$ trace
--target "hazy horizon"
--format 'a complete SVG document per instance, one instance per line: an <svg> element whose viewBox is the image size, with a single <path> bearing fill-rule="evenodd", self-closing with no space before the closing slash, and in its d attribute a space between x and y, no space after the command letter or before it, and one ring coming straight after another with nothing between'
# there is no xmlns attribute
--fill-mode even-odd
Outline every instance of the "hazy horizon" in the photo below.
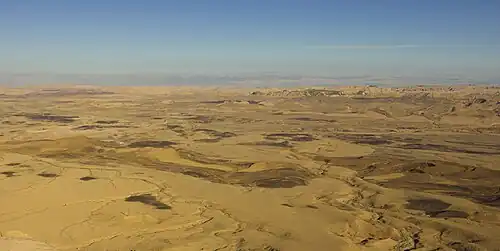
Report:
<svg viewBox="0 0 500 251"><path fill-rule="evenodd" d="M321 1L317 0L225 1L198 2L192 1L149 1L142 3L131 1L52 1L14 1L0 4L0 40L0 84L9 85L65 82L99 84L181 84L240 83L274 81L294 79L340 79L365 77L371 79L417 82L428 80L432 82L459 83L465 82L499 84L500 80L500 18L496 13L500 8L500 2L492 0L478 1L395 1L391 0L375 1Z"/></svg>

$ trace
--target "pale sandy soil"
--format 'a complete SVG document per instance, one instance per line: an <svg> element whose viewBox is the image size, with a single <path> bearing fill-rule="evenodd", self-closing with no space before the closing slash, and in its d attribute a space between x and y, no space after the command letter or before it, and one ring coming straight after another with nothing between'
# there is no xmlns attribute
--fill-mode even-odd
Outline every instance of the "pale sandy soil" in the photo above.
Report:
<svg viewBox="0 0 500 251"><path fill-rule="evenodd" d="M340 96L322 91L210 88L117 87L99 89L87 87L49 87L42 89L0 89L0 250L220 250L248 251L361 250L500 250L500 89L481 87L385 88L339 87Z"/></svg>

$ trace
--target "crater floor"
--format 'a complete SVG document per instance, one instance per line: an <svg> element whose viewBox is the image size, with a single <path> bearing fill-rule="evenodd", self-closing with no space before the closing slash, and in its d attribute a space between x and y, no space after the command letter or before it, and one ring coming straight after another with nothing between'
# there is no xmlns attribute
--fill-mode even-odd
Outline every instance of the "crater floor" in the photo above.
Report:
<svg viewBox="0 0 500 251"><path fill-rule="evenodd" d="M478 86L398 88L342 87L325 91L316 89L264 90L170 87L118 87L102 88L77 86L54 88L3 88L0 100L0 250L7 250L73 250L236 250L240 251L369 250L498 250L500 242L500 88Z"/></svg>

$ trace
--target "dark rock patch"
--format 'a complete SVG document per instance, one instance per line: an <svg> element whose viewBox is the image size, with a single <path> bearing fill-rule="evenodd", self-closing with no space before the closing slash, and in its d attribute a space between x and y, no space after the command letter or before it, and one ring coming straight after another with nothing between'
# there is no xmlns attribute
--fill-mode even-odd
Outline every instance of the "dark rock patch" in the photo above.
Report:
<svg viewBox="0 0 500 251"><path fill-rule="evenodd" d="M17 166L21 165L21 163L15 162L13 163L9 163L5 165L13 167L11 166Z"/></svg>
<svg viewBox="0 0 500 251"><path fill-rule="evenodd" d="M116 125L112 124L106 125L102 124L99 124L95 125L84 125L74 128L76 130L91 130L98 129L115 128L130 128L130 126L126 125Z"/></svg>
<svg viewBox="0 0 500 251"><path fill-rule="evenodd" d="M424 211L426 215L435 218L466 218L470 215L465 212L454 210L445 210L451 206L451 204L442 201L437 199L413 199L408 201L408 204L406 208L414 210Z"/></svg>
<svg viewBox="0 0 500 251"><path fill-rule="evenodd" d="M380 145L391 144L394 142L390 140L386 136L382 135L368 134L335 134L337 135L332 135L328 137L333 138L344 140L347 141L351 143L359 144Z"/></svg>
<svg viewBox="0 0 500 251"><path fill-rule="evenodd" d="M259 179L254 182L255 186L259 187L268 188L290 188L298 186L303 186L307 184L305 180L301 178L297 177L278 177L276 178Z"/></svg>
<svg viewBox="0 0 500 251"><path fill-rule="evenodd" d="M43 172L36 175L39 175L37 176L48 178L54 178L59 176L58 174L52 173Z"/></svg>
<svg viewBox="0 0 500 251"><path fill-rule="evenodd" d="M198 178L207 178L211 176L207 174L202 172L203 171L186 170L188 171L183 171L181 172L182 174Z"/></svg>
<svg viewBox="0 0 500 251"><path fill-rule="evenodd" d="M450 152L465 153L469 154L490 155L499 155L500 153L499 151L494 151L486 150L482 151L478 150L473 150L456 147L452 146L433 144L420 144L414 143L416 144L405 144L394 147L405 149L420 150L427 150L445 152Z"/></svg>
<svg viewBox="0 0 500 251"><path fill-rule="evenodd" d="M172 208L168 205L157 200L155 196L153 196L150 194L143 194L139 195L132 195L126 198L125 201L130 202L138 202L142 203L146 205L154 206L156 209L165 210L171 209Z"/></svg>
<svg viewBox="0 0 500 251"><path fill-rule="evenodd" d="M116 124L120 122L117 120L99 120L94 123L99 124Z"/></svg>
<svg viewBox="0 0 500 251"><path fill-rule="evenodd" d="M384 139L378 139L374 138L372 139L366 139L354 140L353 143L360 144L378 145L392 144L392 141Z"/></svg>
<svg viewBox="0 0 500 251"><path fill-rule="evenodd" d="M208 135L215 137L223 138L227 138L236 136L237 135L231 132L220 132L215 130L209 129L196 129L195 132L202 132Z"/></svg>
<svg viewBox="0 0 500 251"><path fill-rule="evenodd" d="M273 134L269 134L265 135L265 138L268 140L273 140L286 139L286 140L302 142L311 141L315 140L315 139L312 135L308 134L296 133L275 133Z"/></svg>
<svg viewBox="0 0 500 251"><path fill-rule="evenodd" d="M150 166L156 169L168 171L202 179L217 183L237 185L249 187L278 188L291 188L297 186L302 186L307 185L307 180L312 178L312 174L304 170L290 167L253 172L243 172L235 171L233 172L206 168L176 165L178 164L165 163L157 166Z"/></svg>
<svg viewBox="0 0 500 251"><path fill-rule="evenodd" d="M215 143L220 141L222 139L220 138L211 138L209 139L203 139L195 140L196 142L211 143Z"/></svg>
<svg viewBox="0 0 500 251"><path fill-rule="evenodd" d="M128 147L135 148L153 147L154 148L164 148L169 147L176 144L175 142L167 141L136 141L138 142L134 142L128 145Z"/></svg>
<svg viewBox="0 0 500 251"><path fill-rule="evenodd" d="M176 130L180 130L183 131L183 127L179 125L169 125L171 124L167 125L167 128L170 130L177 132Z"/></svg>
<svg viewBox="0 0 500 251"><path fill-rule="evenodd" d="M226 100L215 100L211 101L203 101L199 103L206 104L222 104L228 101Z"/></svg>
<svg viewBox="0 0 500 251"><path fill-rule="evenodd" d="M373 240L373 238L372 237L368 237L370 238L363 239L359 244L364 246L365 245L369 243L369 241Z"/></svg>
<svg viewBox="0 0 500 251"><path fill-rule="evenodd" d="M477 98L473 100L473 103L478 104L482 104L486 102L487 102L487 100L483 98Z"/></svg>
<svg viewBox="0 0 500 251"><path fill-rule="evenodd" d="M210 116L202 115L194 115L184 114L187 116L182 119L187 120L189 120L194 121L200 123L205 123L203 124L211 123L215 121L223 121L224 119Z"/></svg>
<svg viewBox="0 0 500 251"><path fill-rule="evenodd" d="M388 118L393 118L393 116L388 112L380 108L374 108L369 110L372 111L376 113L380 114Z"/></svg>
<svg viewBox="0 0 500 251"><path fill-rule="evenodd" d="M428 160L422 159L418 160L411 156L400 156L396 157L386 153L382 153L361 157L353 157L337 158L317 156L313 156L313 159L334 165L343 166L351 169L357 171L360 177L369 176L384 175L394 173L404 173L405 176L385 181L371 181L381 186L391 188L416 190L436 194L441 194L463 198L485 205L500 207L500 171L478 166L471 166L459 163L439 160ZM443 181L436 184L436 177ZM445 209L436 209L432 211L441 211ZM454 183L458 185L449 184Z"/></svg>
<svg viewBox="0 0 500 251"><path fill-rule="evenodd" d="M332 123L336 122L336 120L332 119L322 119L306 117L295 117L293 118L289 118L289 120L307 121L321 122Z"/></svg>
<svg viewBox="0 0 500 251"><path fill-rule="evenodd" d="M0 174L2 174L6 176L7 177L12 177L16 176L15 173L17 172L13 171L2 171L4 172L0 172Z"/></svg>
<svg viewBox="0 0 500 251"><path fill-rule="evenodd" d="M83 181L87 181L96 180L97 178L96 177L88 176L83 176L85 177L81 177L80 180Z"/></svg>
<svg viewBox="0 0 500 251"><path fill-rule="evenodd" d="M81 125L83 126L79 126L73 129L77 130L89 130L100 129L105 128L104 126L100 125Z"/></svg>
<svg viewBox="0 0 500 251"><path fill-rule="evenodd" d="M434 218L466 218L470 215L467 213L462 211L450 210L442 210L444 211L440 211L426 212L427 215Z"/></svg>
<svg viewBox="0 0 500 251"><path fill-rule="evenodd" d="M293 206L287 203L282 203L281 205L283 206L292 208Z"/></svg>
<svg viewBox="0 0 500 251"><path fill-rule="evenodd" d="M58 122L65 123L69 123L74 122L76 118L80 118L77 116L63 116L59 115L41 114L28 114L30 115L25 115L25 117L31 120L39 121Z"/></svg>
<svg viewBox="0 0 500 251"><path fill-rule="evenodd" d="M239 145L260 146L266 146L277 147L281 147L288 148L294 146L288 141L260 141L258 142L253 142L243 143L239 143Z"/></svg>
<svg viewBox="0 0 500 251"><path fill-rule="evenodd" d="M472 196L473 200L474 200L482 204L488 205L491 206L500 207L500 193L497 192L493 194L476 194Z"/></svg>
<svg viewBox="0 0 500 251"><path fill-rule="evenodd" d="M306 205L307 208L316 209L318 209L318 207L313 205Z"/></svg>
<svg viewBox="0 0 500 251"><path fill-rule="evenodd" d="M21 96L26 97L53 97L68 96L89 95L107 95L114 94L113 92L94 89L44 89L44 90L28 93Z"/></svg>
<svg viewBox="0 0 500 251"><path fill-rule="evenodd" d="M426 173L426 170L428 170L428 168L435 167L436 165L435 163L431 162L409 162L411 163L406 163L401 165L397 167L397 171L401 172L418 173Z"/></svg>
<svg viewBox="0 0 500 251"><path fill-rule="evenodd" d="M426 213L439 212L444 210L451 206L451 204L442 201L437 199L410 199L409 201L408 199L408 204L406 208L413 210L425 211Z"/></svg>
<svg viewBox="0 0 500 251"><path fill-rule="evenodd" d="M252 91L254 92L250 92L249 95L256 96L261 96L265 95L265 93L260 91Z"/></svg>
<svg viewBox="0 0 500 251"><path fill-rule="evenodd" d="M186 133L183 127L179 125L167 125L167 129L168 129L182 136L185 136L186 134Z"/></svg>

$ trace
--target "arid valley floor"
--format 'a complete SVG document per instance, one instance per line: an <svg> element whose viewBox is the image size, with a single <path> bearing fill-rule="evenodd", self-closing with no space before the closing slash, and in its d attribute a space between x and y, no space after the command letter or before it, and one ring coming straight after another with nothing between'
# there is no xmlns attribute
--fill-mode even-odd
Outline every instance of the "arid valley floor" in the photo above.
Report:
<svg viewBox="0 0 500 251"><path fill-rule="evenodd" d="M260 89L165 87L79 87L2 88L0 95L0 250L126 250L218 251L429 250L500 250L500 88L479 86L390 88L366 87L342 87L326 89ZM23 245L25 249L14 249L14 244Z"/></svg>

